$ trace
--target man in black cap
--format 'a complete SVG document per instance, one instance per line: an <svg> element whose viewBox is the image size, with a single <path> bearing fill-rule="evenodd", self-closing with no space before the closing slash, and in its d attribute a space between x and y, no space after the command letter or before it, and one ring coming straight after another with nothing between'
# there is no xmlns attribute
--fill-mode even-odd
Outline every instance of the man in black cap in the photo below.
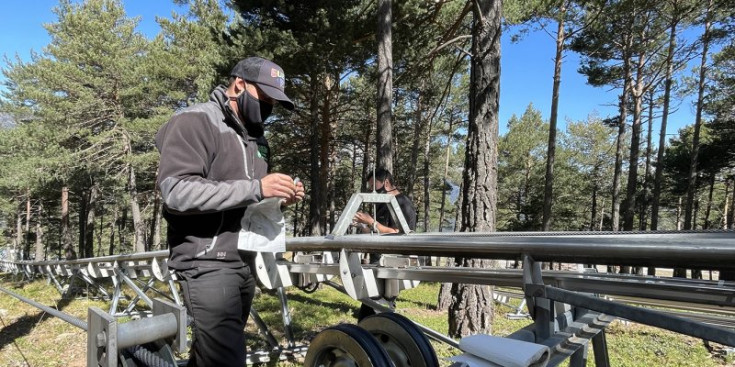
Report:
<svg viewBox="0 0 735 367"><path fill-rule="evenodd" d="M167 237L170 251L168 266L173 269L180 280L186 306L194 321L194 339L190 352L189 366L244 366L246 357L244 330L254 294L255 282L251 269L254 253L238 251L238 242L247 237L240 234L243 230L241 221L248 206L267 198L281 198L286 206L304 198L304 187L285 174L268 172L269 148L265 139L263 122L267 119L276 103L292 111L294 105L284 92L285 75L278 65L264 58L250 57L241 61L232 69L229 86L219 86L211 93L209 101L189 107L177 113L156 134L156 145L160 153L159 175L157 181L164 203L164 216L168 223Z"/></svg>

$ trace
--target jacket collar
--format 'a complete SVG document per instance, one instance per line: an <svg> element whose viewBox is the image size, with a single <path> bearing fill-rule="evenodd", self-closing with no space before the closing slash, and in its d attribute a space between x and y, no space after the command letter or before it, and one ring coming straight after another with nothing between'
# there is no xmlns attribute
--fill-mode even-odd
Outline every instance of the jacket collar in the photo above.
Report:
<svg viewBox="0 0 735 367"><path fill-rule="evenodd" d="M220 107L225 117L226 124L231 127L240 135L249 140L249 137L242 123L232 109L229 103L229 99L226 93L226 86L220 85L214 89L210 95L210 101L217 103Z"/></svg>

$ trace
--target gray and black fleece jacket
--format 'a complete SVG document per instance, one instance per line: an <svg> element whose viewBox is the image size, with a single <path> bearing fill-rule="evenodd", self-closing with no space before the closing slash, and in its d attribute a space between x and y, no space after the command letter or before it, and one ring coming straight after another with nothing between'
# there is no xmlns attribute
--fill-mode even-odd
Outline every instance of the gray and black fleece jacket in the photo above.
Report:
<svg viewBox="0 0 735 367"><path fill-rule="evenodd" d="M158 132L155 139L160 155L159 171L157 181L164 203L164 216L168 223L167 237L170 251L169 267L178 270L183 270L198 267L217 267L236 268L248 263L251 259L241 257L238 251L238 241L242 217L248 205L260 201L262 197L260 178L266 175L268 170L268 145L263 137L257 138L250 137L230 106L223 86L219 86L211 93L209 101L189 107L175 114Z"/></svg>

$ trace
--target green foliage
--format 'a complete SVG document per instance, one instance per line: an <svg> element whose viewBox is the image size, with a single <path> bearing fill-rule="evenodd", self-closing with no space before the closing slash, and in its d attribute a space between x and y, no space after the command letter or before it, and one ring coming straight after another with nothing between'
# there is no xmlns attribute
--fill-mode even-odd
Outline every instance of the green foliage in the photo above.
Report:
<svg viewBox="0 0 735 367"><path fill-rule="evenodd" d="M499 144L498 175L499 199L498 206L499 210L498 227L505 230L537 230L541 222L541 217L543 198L543 189L545 169L546 144L548 137L548 123L542 120L541 111L537 111L530 103L523 115L519 118L513 115L508 122L508 133L502 137Z"/></svg>
<svg viewBox="0 0 735 367"><path fill-rule="evenodd" d="M149 243L158 207L153 194L158 159L152 136L176 109L207 99L212 87L226 81L231 66L244 56L258 55L275 59L287 71L287 91L298 107L292 114L277 108L267 127L274 170L300 177L307 184L307 202L288 209L289 224L295 220L298 234L308 234L308 208L316 190L313 175L327 165L322 182L329 190L320 215L337 217L350 195L361 188L363 174L375 158L375 2L362 0L340 1L241 0L226 4L216 0L176 0L189 7L186 12L159 19L161 33L148 40L136 29L139 20L125 16L120 0L63 1L55 9L58 19L47 26L52 42L29 60L11 59L3 70L7 80L0 104L0 223L4 223L5 244L16 238L13 225L30 191L33 221L43 222L49 256L56 254L60 236L60 188L70 187L70 238L79 238L77 222L86 219L85 203L92 187L99 190L94 252L129 251L132 222L127 206L132 198L139 200ZM449 192L444 179L458 185L462 174L468 105L470 23L465 2L393 1L394 119L395 176L400 189L411 194L419 214L419 230L449 229L458 209L441 194ZM545 1L504 3L505 24L521 24L516 29L550 25L564 12L567 31L576 31L572 48L584 54L581 68L593 85L622 86L622 52L618 44L624 35L634 37L628 56L636 56L667 33L666 23L678 18L684 31L703 14L693 1L670 1L652 7L650 2ZM553 225L556 230L590 229L594 194L598 213L610 211L614 134L594 116L585 121L567 123L567 132L559 134L555 167ZM509 133L500 140L499 229L540 229L547 128L540 112L531 108L509 122ZM708 69L706 108L710 137L700 149L702 181L714 175L718 189L733 165L732 92L734 46L730 36ZM674 211L688 155L686 137L673 141L665 164L668 180L662 194L666 214ZM136 172L138 195L130 196L128 175L130 168ZM694 45L682 44L675 60L686 60L685 50ZM721 15L717 20L719 30L732 25ZM662 64L657 52L650 61L652 67ZM720 15L733 10L718 2ZM715 192L713 206L726 200ZM443 223L438 221L444 199ZM645 23L651 13L659 18ZM635 38L643 30L650 36ZM681 61L675 67L675 74L681 70Z"/></svg>

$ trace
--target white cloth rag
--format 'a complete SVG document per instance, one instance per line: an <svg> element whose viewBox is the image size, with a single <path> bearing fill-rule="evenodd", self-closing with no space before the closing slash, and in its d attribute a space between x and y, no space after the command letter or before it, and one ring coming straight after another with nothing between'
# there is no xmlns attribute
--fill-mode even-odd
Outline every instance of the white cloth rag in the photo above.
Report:
<svg viewBox="0 0 735 367"><path fill-rule="evenodd" d="M459 343L459 348L466 353L449 359L470 367L544 367L548 362L550 355L550 351L547 346L518 340L488 335L480 334L466 337L461 339Z"/></svg>
<svg viewBox="0 0 735 367"><path fill-rule="evenodd" d="M285 239L285 220L281 210L281 202L284 200L280 198L266 198L257 203L252 204L248 206L241 221L242 229L239 234L238 247L239 251L262 252L286 252Z"/></svg>

